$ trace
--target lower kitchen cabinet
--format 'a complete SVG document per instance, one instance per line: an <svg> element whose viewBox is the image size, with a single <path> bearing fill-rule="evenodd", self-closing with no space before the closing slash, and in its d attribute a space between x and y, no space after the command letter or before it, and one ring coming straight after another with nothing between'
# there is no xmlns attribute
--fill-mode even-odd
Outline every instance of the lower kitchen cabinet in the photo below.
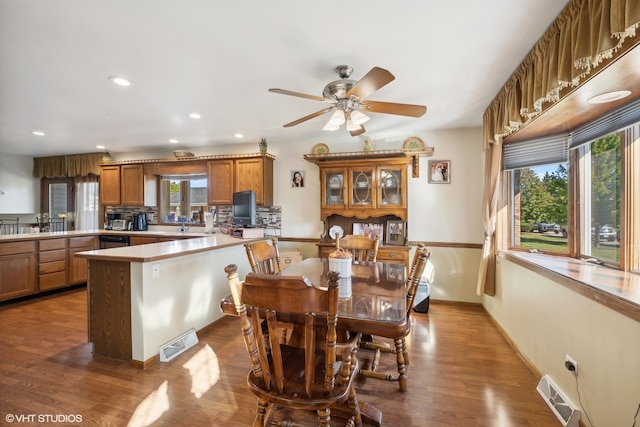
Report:
<svg viewBox="0 0 640 427"><path fill-rule="evenodd" d="M60 238L58 239L38 240L39 252L38 270L39 278L39 284L38 288L41 292L62 287L67 286L67 238Z"/></svg>
<svg viewBox="0 0 640 427"><path fill-rule="evenodd" d="M27 241L25 242L14 242L0 243L0 301L28 295L36 292L37 288L36 265L36 241Z"/></svg>
<svg viewBox="0 0 640 427"><path fill-rule="evenodd" d="M70 285L86 283L88 279L88 262L86 258L78 258L74 255L79 252L97 249L99 245L98 237L92 236L86 236L82 237L74 237L68 239L68 284Z"/></svg>

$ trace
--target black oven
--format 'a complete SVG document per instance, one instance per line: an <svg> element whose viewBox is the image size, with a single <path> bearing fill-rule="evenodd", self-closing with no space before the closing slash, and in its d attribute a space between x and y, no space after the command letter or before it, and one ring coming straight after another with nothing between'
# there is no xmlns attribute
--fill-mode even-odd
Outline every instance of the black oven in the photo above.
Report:
<svg viewBox="0 0 640 427"><path fill-rule="evenodd" d="M99 239L100 241L100 249L104 249L117 247L130 246L130 240L129 236L123 235L101 235Z"/></svg>

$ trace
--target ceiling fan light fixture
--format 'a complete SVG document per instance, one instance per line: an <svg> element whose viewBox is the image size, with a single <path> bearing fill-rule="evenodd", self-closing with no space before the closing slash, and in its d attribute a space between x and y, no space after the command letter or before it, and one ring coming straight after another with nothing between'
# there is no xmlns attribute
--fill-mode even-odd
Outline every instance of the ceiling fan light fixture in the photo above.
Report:
<svg viewBox="0 0 640 427"><path fill-rule="evenodd" d="M349 115L350 116L350 120L357 125L360 125L368 121L370 118L359 110L352 110Z"/></svg>
<svg viewBox="0 0 640 427"><path fill-rule="evenodd" d="M361 128L360 124L355 123L350 117L346 122L346 130L350 132L360 130Z"/></svg>
<svg viewBox="0 0 640 427"><path fill-rule="evenodd" d="M337 125L338 126L344 123L345 123L345 114L343 110L337 109L333 114L329 120L329 123L333 125Z"/></svg>
<svg viewBox="0 0 640 427"><path fill-rule="evenodd" d="M323 130L328 131L334 131L339 129L341 125L337 124L332 124L330 119L327 123L323 128Z"/></svg>

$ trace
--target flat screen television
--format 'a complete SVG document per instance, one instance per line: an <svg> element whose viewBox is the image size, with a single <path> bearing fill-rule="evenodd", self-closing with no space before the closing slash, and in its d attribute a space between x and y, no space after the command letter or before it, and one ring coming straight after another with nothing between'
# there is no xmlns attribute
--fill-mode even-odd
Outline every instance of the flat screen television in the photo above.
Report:
<svg viewBox="0 0 640 427"><path fill-rule="evenodd" d="M232 208L233 222L235 226L244 227L251 227L256 225L256 196L254 190L247 190L245 191L237 192L233 193L233 203Z"/></svg>

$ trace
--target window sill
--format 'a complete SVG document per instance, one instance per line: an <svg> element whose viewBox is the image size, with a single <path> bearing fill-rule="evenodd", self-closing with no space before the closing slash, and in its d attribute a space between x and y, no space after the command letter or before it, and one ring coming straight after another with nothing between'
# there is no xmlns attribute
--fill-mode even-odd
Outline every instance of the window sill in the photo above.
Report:
<svg viewBox="0 0 640 427"><path fill-rule="evenodd" d="M628 317L640 322L640 275L621 271L604 266L588 263L578 259L535 253L512 251L499 251L499 257L503 258L539 274L564 286L582 295L606 306Z"/></svg>

